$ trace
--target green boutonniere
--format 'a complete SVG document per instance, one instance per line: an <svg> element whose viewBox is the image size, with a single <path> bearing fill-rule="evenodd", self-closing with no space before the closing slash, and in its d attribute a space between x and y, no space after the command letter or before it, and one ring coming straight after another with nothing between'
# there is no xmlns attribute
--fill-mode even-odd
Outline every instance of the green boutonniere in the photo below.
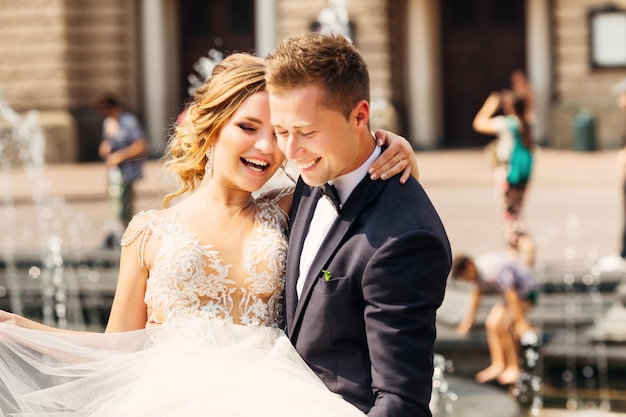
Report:
<svg viewBox="0 0 626 417"><path fill-rule="evenodd" d="M329 281L333 278L332 277L331 273L327 270L322 270L322 272L324 275L324 276L325 281Z"/></svg>

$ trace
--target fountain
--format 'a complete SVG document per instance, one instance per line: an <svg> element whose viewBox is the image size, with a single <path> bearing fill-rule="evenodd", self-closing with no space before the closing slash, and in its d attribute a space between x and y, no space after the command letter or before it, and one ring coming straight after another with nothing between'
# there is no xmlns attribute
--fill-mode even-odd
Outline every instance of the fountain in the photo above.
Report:
<svg viewBox="0 0 626 417"><path fill-rule="evenodd" d="M457 393L453 391L447 378L446 375L453 371L453 363L442 355L434 354L434 367L432 392L430 404L430 409L432 413L433 417L445 417L454 415L454 405L458 398Z"/></svg>
<svg viewBox="0 0 626 417"><path fill-rule="evenodd" d="M81 217L73 214L63 199L52 194L45 170L45 137L40 125L37 112L31 111L22 116L13 110L5 100L0 97L0 181L2 197L0 224L3 232L2 253L5 286L0 286L0 299L8 297L8 303L4 308L21 315L32 317L54 327L84 329L85 325L80 299L78 278L83 275L94 277L89 267L82 265L77 269L72 265L83 260L83 244L81 236L86 227ZM16 215L17 209L11 182L11 173L18 168L23 170L29 185L30 195L35 211L33 224L18 224ZM26 242L30 248L33 241L37 241L38 253L18 253L19 248ZM33 305L41 305L41 311L33 310ZM72 259L72 263L67 262L68 257Z"/></svg>
<svg viewBox="0 0 626 417"><path fill-rule="evenodd" d="M313 31L324 34L339 34L350 40L353 38L353 31L347 11L346 2L345 0L329 0L329 7L322 9L319 14L316 21L311 28Z"/></svg>
<svg viewBox="0 0 626 417"><path fill-rule="evenodd" d="M188 77L189 86L187 91L190 97L193 97L196 88L200 87L210 77L215 66L224 59L224 55L221 51L211 48L208 53L208 56L203 56L193 65L193 69L197 72L196 74L192 73Z"/></svg>
<svg viewBox="0 0 626 417"><path fill-rule="evenodd" d="M609 416L626 410L626 380L624 376L626 352L626 298L625 265L612 259L603 259L593 247L585 247L586 242L580 238L583 229L579 216L573 215L565 218L564 224L552 223L541 233L537 233L539 247L554 245L556 241L565 241L560 260L540 265L535 269L540 293L537 305L530 311L529 318L538 331L521 337L522 374L518 383L507 389L503 387L488 400L493 403L498 400L498 394L507 395L518 403L523 414L533 417L547 415L578 415ZM438 313L438 336L435 350L455 362L455 370L448 377L452 388L456 390L458 398L455 402L456 414L461 417L466 410L467 399L485 385L462 386L471 381L474 375L488 363L488 349L482 323L486 318L492 302L500 301L485 296L478 312L475 330L466 337L459 337L453 329L465 316L472 289L454 280L449 280L444 303ZM480 394L483 399L490 395L486 392Z"/></svg>
<svg viewBox="0 0 626 417"><path fill-rule="evenodd" d="M566 221L564 232L568 242L564 250L564 260L558 271L551 271L543 275L553 277L545 281L542 297L555 297L553 303L544 302L544 311L537 315L548 317L556 312L561 320L554 323L552 328L545 330L549 335L542 351L541 359L545 365L543 371L545 384L544 397L550 397L548 401L565 409L571 415L608 415L620 401L620 395L615 396L615 390L611 390L610 381L620 381L619 371L614 372L611 379L609 365L610 361L619 368L625 348L612 340L615 335L609 337L610 329L617 329L611 312L619 310L619 299L609 307L624 273L605 267L616 263L600 259L596 250L589 248L586 254L579 252L583 243L578 240L580 223L578 216L570 215ZM626 315L621 315L618 334L625 335L623 328L623 319ZM552 303L550 311L545 308Z"/></svg>

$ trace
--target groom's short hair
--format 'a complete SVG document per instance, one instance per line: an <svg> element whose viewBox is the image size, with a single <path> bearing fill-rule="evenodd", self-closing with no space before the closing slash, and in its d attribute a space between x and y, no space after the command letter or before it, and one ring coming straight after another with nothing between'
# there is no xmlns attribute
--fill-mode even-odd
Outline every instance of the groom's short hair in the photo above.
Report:
<svg viewBox="0 0 626 417"><path fill-rule="evenodd" d="M369 74L366 63L354 45L341 35L327 35L315 33L308 33L287 38L278 45L275 51L266 58L267 71L266 76L268 90L272 93L279 93L312 85L320 87L323 91L323 105L331 109L339 111L347 117L358 102L362 100L370 101L369 82Z"/></svg>

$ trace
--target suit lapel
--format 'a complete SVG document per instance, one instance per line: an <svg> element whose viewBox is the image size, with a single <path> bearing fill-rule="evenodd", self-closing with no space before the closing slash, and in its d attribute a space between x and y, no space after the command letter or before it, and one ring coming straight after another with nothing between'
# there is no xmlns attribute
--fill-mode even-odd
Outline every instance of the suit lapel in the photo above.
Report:
<svg viewBox="0 0 626 417"><path fill-rule="evenodd" d="M375 198L384 187L384 181L371 181L367 176L358 185L349 197L335 222L331 227L318 252L312 264L304 284L300 299L290 322L289 336L295 336L301 317L309 302L312 290L317 282L317 278L322 270L326 268L339 248L342 241L359 215L371 200ZM295 271L288 270L287 277L290 272L295 272L293 285L295 294L295 283L297 279L299 259L306 231L296 240L290 240L290 248L288 252L291 252L291 243L298 245L298 259L294 260L296 267ZM305 222L308 228L315 207L313 203ZM288 297L294 299L298 298Z"/></svg>
<svg viewBox="0 0 626 417"><path fill-rule="evenodd" d="M287 255L285 288L287 293L285 299L285 308L286 322L288 327L286 332L291 333L293 319L298 301L296 289L297 280L299 275L299 263L303 247L304 241L319 195L315 188L307 186L300 179L298 183L300 190L294 193L294 204L292 210L288 252Z"/></svg>

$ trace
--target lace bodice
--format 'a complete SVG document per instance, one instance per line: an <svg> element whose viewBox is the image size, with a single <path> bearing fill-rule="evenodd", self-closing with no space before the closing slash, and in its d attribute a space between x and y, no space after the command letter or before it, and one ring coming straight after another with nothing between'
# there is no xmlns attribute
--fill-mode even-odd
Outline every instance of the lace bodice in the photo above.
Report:
<svg viewBox="0 0 626 417"><path fill-rule="evenodd" d="M243 277L234 277L229 274L234 267L226 263L212 244L200 242L198 234L178 222L176 215L158 215L155 210L138 213L135 218L146 218L143 225L130 236L123 236L122 245L128 245L136 239L141 239L139 258L143 265L143 252L150 235L159 238L159 247L146 284L145 302L148 309L148 322L166 323L195 318L205 318L222 320L228 323L274 327L282 325L282 303L287 246L286 227L287 217L277 204L278 197L273 199L263 196L255 200L255 220L251 235L242 249L244 262L236 271L243 271Z"/></svg>

